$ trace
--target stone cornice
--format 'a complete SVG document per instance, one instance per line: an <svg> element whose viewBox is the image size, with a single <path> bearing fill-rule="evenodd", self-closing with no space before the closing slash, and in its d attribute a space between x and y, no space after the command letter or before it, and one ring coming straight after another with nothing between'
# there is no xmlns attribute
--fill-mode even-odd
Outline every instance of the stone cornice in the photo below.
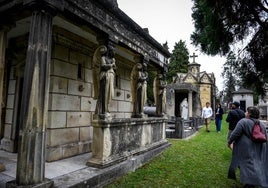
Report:
<svg viewBox="0 0 268 188"><path fill-rule="evenodd" d="M93 27L97 33L103 33L109 36L109 39L130 49L140 54L151 62L161 67L167 66L167 60L170 56L170 52L153 38L121 10L120 10L116 4L110 0L103 1L97 0L4 0L0 5L0 23L1 21L1 17L6 17L4 19L11 17L15 21L21 17L27 17L32 11L40 8L51 11L52 14L57 13L72 20L75 22L82 22L86 26Z"/></svg>
<svg viewBox="0 0 268 188"><path fill-rule="evenodd" d="M101 31L103 31L108 34L110 38L116 42L125 44L125 45L146 57L147 57L152 61L158 64L162 67L167 63L165 59L170 56L170 53L157 42L137 24L119 9L113 6L110 10L103 10L98 3L90 1L76 0L66 0L65 9L79 17L83 20L98 28Z"/></svg>

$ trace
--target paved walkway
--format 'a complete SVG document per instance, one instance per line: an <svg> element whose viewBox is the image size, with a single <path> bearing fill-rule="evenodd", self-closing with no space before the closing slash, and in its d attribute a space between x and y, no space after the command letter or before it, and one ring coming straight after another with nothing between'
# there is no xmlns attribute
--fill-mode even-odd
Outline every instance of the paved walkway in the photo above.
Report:
<svg viewBox="0 0 268 188"><path fill-rule="evenodd" d="M90 153L85 153L87 154L84 154L69 158L53 162L46 162L45 173L45 177L49 179L53 179L79 170L87 168L91 168L91 167L86 166L86 162L87 162L91 155ZM16 176L17 158L17 154L6 152L2 150L0 150L0 163L4 163L6 170L2 172L0 172L0 187L3 188L5 187L5 183L9 181L15 180Z"/></svg>
<svg viewBox="0 0 268 188"><path fill-rule="evenodd" d="M45 177L53 181L53 187L56 188L83 187L97 188L102 187L108 183L119 177L126 174L131 171L134 172L138 168L149 161L157 155L164 151L166 148L170 146L170 143L166 142L161 145L157 147L151 149L143 153L136 155L130 156L125 160L121 162L118 161L117 163L105 168L101 168L87 167L86 162L91 158L91 153L88 153L53 162L47 162L45 169ZM5 188L7 182L15 180L16 174L17 154L7 152L0 150L0 163L4 163L6 170L0 173L0 188Z"/></svg>

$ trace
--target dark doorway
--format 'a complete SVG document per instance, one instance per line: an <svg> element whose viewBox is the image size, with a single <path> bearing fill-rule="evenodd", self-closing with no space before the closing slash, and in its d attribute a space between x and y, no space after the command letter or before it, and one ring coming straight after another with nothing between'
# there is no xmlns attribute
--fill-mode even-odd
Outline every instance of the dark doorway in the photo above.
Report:
<svg viewBox="0 0 268 188"><path fill-rule="evenodd" d="M246 111L246 101L240 101L240 109L244 111L245 113Z"/></svg>
<svg viewBox="0 0 268 188"><path fill-rule="evenodd" d="M21 115L20 113L21 107L22 92L23 88L23 77L19 77L17 80L17 84L16 89L18 91L16 95L15 104L15 109L14 120L13 120L15 128L14 136L12 136L14 139L14 151L12 152L17 152L18 148L19 131L19 126Z"/></svg>
<svg viewBox="0 0 268 188"><path fill-rule="evenodd" d="M174 116L177 117L181 117L180 106L181 102L185 99L183 98L187 98L188 101L188 93L184 92L180 92L176 91L175 94L175 112Z"/></svg>

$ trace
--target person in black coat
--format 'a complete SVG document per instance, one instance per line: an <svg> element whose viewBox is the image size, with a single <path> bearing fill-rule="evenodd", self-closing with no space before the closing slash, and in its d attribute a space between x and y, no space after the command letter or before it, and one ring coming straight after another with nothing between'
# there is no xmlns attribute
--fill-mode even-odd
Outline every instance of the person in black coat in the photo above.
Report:
<svg viewBox="0 0 268 188"><path fill-rule="evenodd" d="M218 104L218 105L215 111L215 118L216 130L219 134L221 130L222 115L223 117L224 112L221 106L221 104Z"/></svg>
<svg viewBox="0 0 268 188"><path fill-rule="evenodd" d="M240 119L245 118L245 112L239 108L240 104L239 102L235 101L232 103L231 109L228 114L226 119L226 122L230 123L229 124L229 130L227 138L227 140L229 139L231 134L234 129L235 129L236 125Z"/></svg>

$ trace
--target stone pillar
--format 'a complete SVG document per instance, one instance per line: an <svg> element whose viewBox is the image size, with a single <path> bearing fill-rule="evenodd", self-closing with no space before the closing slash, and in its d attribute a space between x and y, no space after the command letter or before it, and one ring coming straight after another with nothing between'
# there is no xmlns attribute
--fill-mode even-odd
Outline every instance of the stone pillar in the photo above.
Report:
<svg viewBox="0 0 268 188"><path fill-rule="evenodd" d="M25 68L25 75L23 91L21 103L21 112L19 141L18 157L16 179L16 184L20 187L26 187L34 185L37 187L41 184L47 184L47 187L52 186L52 182L45 180L45 163L46 131L47 119L48 103L49 81L49 77L51 53L52 23L52 15L43 9L39 11L34 11L32 15L31 22ZM14 186L7 185L7 187L12 187Z"/></svg>
<svg viewBox="0 0 268 188"><path fill-rule="evenodd" d="M5 60L6 41L6 36L7 32L5 28L1 28L0 31L0 136L4 135L3 134L3 126L5 125L2 125L2 107L4 106L3 95L3 90L4 78Z"/></svg>
<svg viewBox="0 0 268 188"><path fill-rule="evenodd" d="M192 91L189 91L188 96L188 104L189 102L188 108L188 112L189 116L187 117L192 117L193 115L192 116L193 110L193 102Z"/></svg>

